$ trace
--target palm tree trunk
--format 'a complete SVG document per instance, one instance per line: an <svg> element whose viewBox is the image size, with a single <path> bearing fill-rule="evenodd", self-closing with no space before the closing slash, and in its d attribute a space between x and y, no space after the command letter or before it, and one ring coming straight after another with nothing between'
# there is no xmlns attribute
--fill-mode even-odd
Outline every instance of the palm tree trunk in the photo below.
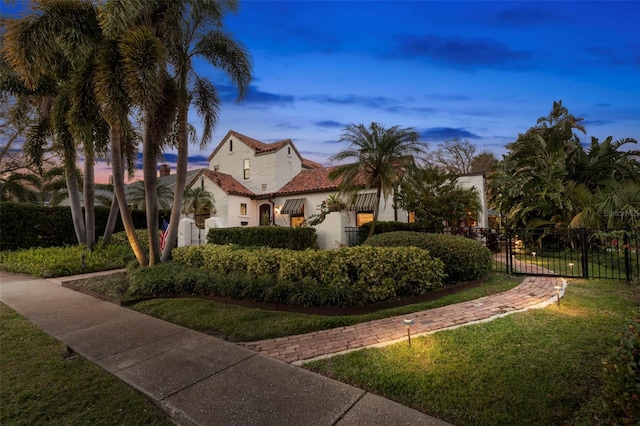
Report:
<svg viewBox="0 0 640 426"><path fill-rule="evenodd" d="M102 248L107 247L109 244L114 231L117 220L119 209L117 198L114 193L111 205L103 237Z"/></svg>
<svg viewBox="0 0 640 426"><path fill-rule="evenodd" d="M87 249L92 250L95 245L95 183L94 156L93 147L85 147L84 180L83 185L83 189L85 212L85 221L86 239Z"/></svg>
<svg viewBox="0 0 640 426"><path fill-rule="evenodd" d="M65 177L66 181L68 194L74 229L79 244L86 244L86 233L82 213L82 207L80 201L78 185L75 174L74 172L70 172L69 165L66 165Z"/></svg>
<svg viewBox="0 0 640 426"><path fill-rule="evenodd" d="M370 237L374 235L375 231L375 227L377 223L378 219L380 201L381 197L381 187L376 188L376 201L374 206L373 219L372 225L370 229L368 237Z"/></svg>
<svg viewBox="0 0 640 426"><path fill-rule="evenodd" d="M112 156L112 172L114 184L114 193L117 198L125 231L131 246L138 262L141 266L148 266L148 261L147 257L142 249L137 238L131 214L126 203L124 184L124 176L122 160L121 145L121 130L119 126L110 124L110 137Z"/></svg>
<svg viewBox="0 0 640 426"><path fill-rule="evenodd" d="M152 121L149 117L150 113L147 113L147 121L145 119L143 139L143 175L145 191L145 199L147 226L149 242L149 266L153 266L160 261L159 237L158 232L159 227L158 220L157 175L157 149L150 136L151 132L150 126Z"/></svg>
<svg viewBox="0 0 640 426"><path fill-rule="evenodd" d="M165 247L162 254L161 261L165 262L169 260L172 250L175 246L175 242L177 237L178 227L181 215L184 192L186 184L188 161L188 104L189 106L187 91L187 73L185 69L181 76L181 80L178 94L179 98L178 109L177 157L176 176L176 180L173 203L165 243Z"/></svg>

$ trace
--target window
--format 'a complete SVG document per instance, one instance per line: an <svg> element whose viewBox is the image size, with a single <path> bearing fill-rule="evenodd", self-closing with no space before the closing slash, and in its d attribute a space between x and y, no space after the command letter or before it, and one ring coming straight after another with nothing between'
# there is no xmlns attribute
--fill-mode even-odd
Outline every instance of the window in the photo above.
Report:
<svg viewBox="0 0 640 426"><path fill-rule="evenodd" d="M290 223L291 227L299 227L304 221L304 216L291 216L290 219Z"/></svg>
<svg viewBox="0 0 640 426"><path fill-rule="evenodd" d="M373 221L373 212L358 212L356 215L356 226L362 226L362 225Z"/></svg>
<svg viewBox="0 0 640 426"><path fill-rule="evenodd" d="M250 178L250 161L249 159L245 159L244 162L244 175L243 175L245 180Z"/></svg>
<svg viewBox="0 0 640 426"><path fill-rule="evenodd" d="M240 215L247 215L247 204L245 203L241 203L240 206Z"/></svg>
<svg viewBox="0 0 640 426"><path fill-rule="evenodd" d="M289 145L288 150L288 155L291 155L291 148Z"/></svg>
<svg viewBox="0 0 640 426"><path fill-rule="evenodd" d="M408 223L414 223L416 222L415 217L415 213L413 212L409 212L408 215Z"/></svg>
<svg viewBox="0 0 640 426"><path fill-rule="evenodd" d="M229 151L232 152L233 152L233 140L230 139L229 142Z"/></svg>
<svg viewBox="0 0 640 426"><path fill-rule="evenodd" d="M219 165L214 165L214 171L217 172L219 171L220 167Z"/></svg>

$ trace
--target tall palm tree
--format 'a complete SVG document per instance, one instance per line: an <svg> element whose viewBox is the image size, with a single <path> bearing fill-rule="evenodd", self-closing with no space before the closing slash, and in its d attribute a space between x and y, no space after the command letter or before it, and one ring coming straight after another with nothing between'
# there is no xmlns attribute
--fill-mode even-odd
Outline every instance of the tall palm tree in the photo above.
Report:
<svg viewBox="0 0 640 426"><path fill-rule="evenodd" d="M426 143L419 141L419 134L412 128L402 128L398 126L387 128L378 123L372 122L369 127L359 124L348 124L339 140L349 143L350 147L336 154L329 159L333 162L342 162L346 160L356 160L352 163L338 165L329 174L330 179L342 179L339 188L341 193L353 195L362 184L376 189L376 201L374 206L373 221L369 236L373 235L378 217L380 200L383 195L387 199L399 182L402 174L416 165L416 160L422 158L426 152Z"/></svg>
<svg viewBox="0 0 640 426"><path fill-rule="evenodd" d="M186 186L188 158L189 134L188 114L190 105L194 105L197 112L204 122L203 132L200 138L200 146L204 148L211 140L218 114L219 102L215 86L205 77L196 74L192 61L198 58L225 72L239 90L238 101L247 93L251 79L251 67L249 55L244 48L221 30L223 15L229 11L234 13L237 9L237 0L231 0L223 2L186 0L184 12L172 27L177 30L165 40L169 48L170 60L175 72L178 105L176 134L177 162L175 196L169 223L167 241L160 260L165 261L169 259L176 240L181 209L183 202L183 192Z"/></svg>

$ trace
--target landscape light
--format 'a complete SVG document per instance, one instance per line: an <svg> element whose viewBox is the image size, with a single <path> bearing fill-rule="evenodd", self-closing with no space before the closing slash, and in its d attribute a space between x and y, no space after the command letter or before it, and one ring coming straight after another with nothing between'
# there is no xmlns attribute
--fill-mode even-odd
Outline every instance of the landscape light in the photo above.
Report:
<svg viewBox="0 0 640 426"><path fill-rule="evenodd" d="M414 321L411 319L404 319L403 322L403 324L405 324L407 329L408 343L409 348L411 345L411 339L410 330L410 326L414 324Z"/></svg>
<svg viewBox="0 0 640 426"><path fill-rule="evenodd" d="M563 288L560 286L554 286L554 288L556 289L557 299L557 303L559 307L560 305L560 290Z"/></svg>
<svg viewBox="0 0 640 426"><path fill-rule="evenodd" d="M571 270L571 274L573 275L573 271L574 265L573 263L569 263L568 266L569 266Z"/></svg>

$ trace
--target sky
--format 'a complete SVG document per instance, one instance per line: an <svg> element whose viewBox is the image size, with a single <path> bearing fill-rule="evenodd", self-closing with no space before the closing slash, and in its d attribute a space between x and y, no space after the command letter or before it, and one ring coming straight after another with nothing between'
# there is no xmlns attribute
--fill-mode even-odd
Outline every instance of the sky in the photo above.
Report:
<svg viewBox="0 0 640 426"><path fill-rule="evenodd" d="M592 137L622 139L628 137L640 140L640 1L442 1L304 1L240 0L239 13L225 18L225 29L244 45L252 58L253 80L248 94L241 103L236 102L237 92L223 73L202 61L196 61L197 73L210 79L218 89L222 104L212 143L205 150L190 146L189 169L207 167L207 157L230 129L267 143L291 138L303 157L330 166L329 157L348 146L338 141L347 123L413 127L434 151L444 141L456 138L476 144L478 152L489 150L499 158L506 153L505 147L550 112L554 101L561 100L573 116L582 117L588 134L579 136L587 144ZM202 126L193 110L189 119L198 131ZM175 166L175 153L165 152L164 161ZM98 176L106 181L107 165L99 164Z"/></svg>

